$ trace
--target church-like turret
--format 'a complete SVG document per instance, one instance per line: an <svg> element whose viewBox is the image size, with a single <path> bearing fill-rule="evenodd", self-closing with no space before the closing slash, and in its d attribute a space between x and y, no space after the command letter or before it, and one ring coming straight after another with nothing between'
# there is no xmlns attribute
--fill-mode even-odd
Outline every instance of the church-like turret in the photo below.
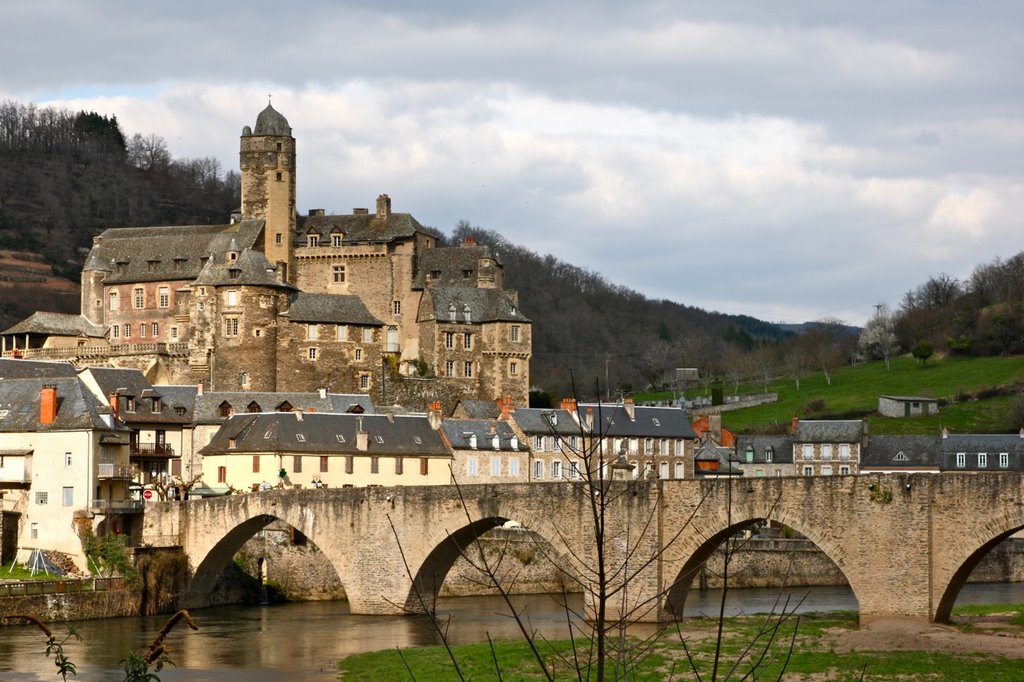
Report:
<svg viewBox="0 0 1024 682"><path fill-rule="evenodd" d="M296 221L295 139L286 118L269 105L257 117L255 128L243 127L240 143L240 157L242 213L243 219L262 219L266 221L264 233L264 253L271 264L280 265L286 281L293 281L292 254L292 242Z"/></svg>

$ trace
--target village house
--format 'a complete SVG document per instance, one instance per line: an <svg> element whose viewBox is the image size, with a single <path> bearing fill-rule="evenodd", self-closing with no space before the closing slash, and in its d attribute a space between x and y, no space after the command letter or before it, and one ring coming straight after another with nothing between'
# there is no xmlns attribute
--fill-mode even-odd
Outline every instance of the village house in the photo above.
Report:
<svg viewBox="0 0 1024 682"><path fill-rule="evenodd" d="M793 450L793 459L796 475L809 476L858 474L862 447L867 438L867 424L861 420L801 420L794 416L792 420Z"/></svg>
<svg viewBox="0 0 1024 682"><path fill-rule="evenodd" d="M23 562L32 549L51 550L67 554L81 570L88 566L82 545L82 535L90 530L96 534L121 533L133 539L140 531L141 501L131 498L132 469L129 463L129 432L102 398L94 394L78 377L57 366L52 369L28 368L33 374L51 371L53 375L11 379L9 371L0 384L0 501L6 535L11 527L17 528L16 541L18 560Z"/></svg>
<svg viewBox="0 0 1024 682"><path fill-rule="evenodd" d="M255 492L271 488L346 487L416 485L441 485L450 483L451 454L439 432L426 415L402 416L291 411L266 413L237 414L227 419L207 446L201 449L204 475L213 483L231 490Z"/></svg>
<svg viewBox="0 0 1024 682"><path fill-rule="evenodd" d="M741 434L736 437L736 463L745 476L761 477L770 476L774 477L795 475L793 459L794 450L792 435L777 435Z"/></svg>

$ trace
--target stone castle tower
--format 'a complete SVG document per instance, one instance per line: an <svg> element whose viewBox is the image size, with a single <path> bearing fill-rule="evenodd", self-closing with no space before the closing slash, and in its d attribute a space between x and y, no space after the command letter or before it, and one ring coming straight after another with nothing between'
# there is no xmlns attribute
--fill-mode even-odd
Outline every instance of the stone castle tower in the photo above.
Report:
<svg viewBox="0 0 1024 682"><path fill-rule="evenodd" d="M258 115L254 129L244 126L240 140L241 208L243 219L262 219L266 221L264 233L264 252L268 260L281 269L283 281L294 282L294 269L292 263L292 244L296 223L296 145L291 128L284 116L269 105Z"/></svg>

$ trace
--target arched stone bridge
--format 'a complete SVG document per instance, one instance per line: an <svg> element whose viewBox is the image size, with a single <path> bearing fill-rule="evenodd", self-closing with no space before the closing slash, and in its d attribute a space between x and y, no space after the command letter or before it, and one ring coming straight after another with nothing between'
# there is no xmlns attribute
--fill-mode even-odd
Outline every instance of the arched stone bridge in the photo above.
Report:
<svg viewBox="0 0 1024 682"><path fill-rule="evenodd" d="M766 520L781 522L805 535L840 567L858 600L862 622L891 615L946 622L961 585L987 551L1024 526L1024 473L816 477L617 482L606 491L608 564L618 566L629 551L629 569L638 571L629 584L629 603L647 605L633 614L641 620L663 619L680 610L696 569L724 540L744 528ZM276 491L147 506L142 540L154 546L182 546L194 571L185 604L200 606L217 578L246 540L268 523L279 518L304 533L332 563L348 595L352 613L381 614L423 610L419 599L432 599L459 552L481 534L512 519L543 536L561 553L595 562L593 496L583 484L530 484L332 489Z"/></svg>

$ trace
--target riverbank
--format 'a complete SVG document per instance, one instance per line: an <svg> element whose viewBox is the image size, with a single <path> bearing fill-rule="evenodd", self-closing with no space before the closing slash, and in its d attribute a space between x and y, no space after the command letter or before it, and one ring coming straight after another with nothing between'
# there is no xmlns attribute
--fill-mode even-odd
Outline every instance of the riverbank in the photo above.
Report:
<svg viewBox="0 0 1024 682"><path fill-rule="evenodd" d="M766 637L765 617L725 618L722 640L718 639L718 620L713 618L688 619L679 629L668 631L651 640L630 639L625 645L624 665L642 679L677 679L696 672L708 680L712 667L718 663L720 675L736 664L740 675L759 665L754 678L798 680L809 682L841 680L881 681L926 679L933 682L992 681L1024 679L1024 605L960 609L954 613L953 625L943 626L910 620L880 620L859 628L855 614L819 613L770 623L771 637ZM366 680L380 681L414 679L425 681L450 679L453 657L469 679L493 677L496 664L507 676L512 672L518 680L544 679L535 657L522 641L511 643L452 646L451 656L441 647L420 648L413 652L380 651L348 657L339 663L341 678L347 682ZM544 663L557 678L574 676L576 659L568 641L537 641ZM608 660L618 660L614 651ZM585 648L576 650L586 656Z"/></svg>

